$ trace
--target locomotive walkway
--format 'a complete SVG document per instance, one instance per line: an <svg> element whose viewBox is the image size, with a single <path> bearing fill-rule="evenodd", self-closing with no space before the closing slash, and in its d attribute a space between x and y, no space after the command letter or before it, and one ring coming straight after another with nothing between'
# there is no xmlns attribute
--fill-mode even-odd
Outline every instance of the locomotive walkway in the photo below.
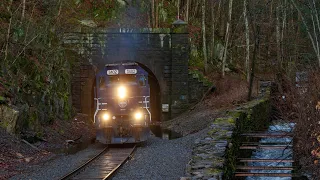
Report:
<svg viewBox="0 0 320 180"><path fill-rule="evenodd" d="M129 147L117 148L113 148L107 147L94 157L73 171L61 178L61 180L74 179L80 180L81 179L85 180L92 179L103 179L103 180L111 178L115 173L130 157L133 153L137 146L133 145L129 145Z"/></svg>

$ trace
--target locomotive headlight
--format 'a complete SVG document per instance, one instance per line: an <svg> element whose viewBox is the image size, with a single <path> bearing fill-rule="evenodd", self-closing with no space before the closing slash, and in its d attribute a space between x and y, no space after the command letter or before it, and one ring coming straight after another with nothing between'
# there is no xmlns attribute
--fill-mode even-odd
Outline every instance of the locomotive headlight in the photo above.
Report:
<svg viewBox="0 0 320 180"><path fill-rule="evenodd" d="M102 118L105 122L106 121L110 119L110 115L108 113L104 113L102 116Z"/></svg>
<svg viewBox="0 0 320 180"><path fill-rule="evenodd" d="M120 99L124 99L127 95L127 91L125 87L124 86L120 86L119 88L118 86L118 92L117 90L118 96Z"/></svg>
<svg viewBox="0 0 320 180"><path fill-rule="evenodd" d="M134 118L137 120L141 120L143 116L144 115L140 112L136 112L134 115Z"/></svg>

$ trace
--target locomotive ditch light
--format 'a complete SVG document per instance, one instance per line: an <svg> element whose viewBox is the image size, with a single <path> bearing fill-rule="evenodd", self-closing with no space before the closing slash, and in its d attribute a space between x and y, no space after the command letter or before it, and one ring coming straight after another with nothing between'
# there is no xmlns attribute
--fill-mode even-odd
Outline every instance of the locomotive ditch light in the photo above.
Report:
<svg viewBox="0 0 320 180"><path fill-rule="evenodd" d="M118 86L117 92L118 96L120 99L124 99L127 95L127 91L125 87L124 86L120 86L119 88Z"/></svg>
<svg viewBox="0 0 320 180"><path fill-rule="evenodd" d="M105 122L106 121L110 119L110 115L108 113L104 113L102 116L102 118Z"/></svg>
<svg viewBox="0 0 320 180"><path fill-rule="evenodd" d="M141 120L143 116L144 115L140 112L136 112L134 115L134 118L137 120Z"/></svg>

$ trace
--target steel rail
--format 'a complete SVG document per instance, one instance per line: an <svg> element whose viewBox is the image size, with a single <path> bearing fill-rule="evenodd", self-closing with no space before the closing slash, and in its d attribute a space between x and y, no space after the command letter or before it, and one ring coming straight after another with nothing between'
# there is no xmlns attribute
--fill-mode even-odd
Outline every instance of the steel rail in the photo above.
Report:
<svg viewBox="0 0 320 180"><path fill-rule="evenodd" d="M80 176L84 176L82 172L86 170L95 170L95 169L94 165L96 161L98 164L100 160L101 161L103 162L103 157L113 149L109 147L107 147L104 149L98 154L94 157L89 160L74 170L70 173L61 178L60 179L60 180L64 180L76 178L76 179L80 177L80 179L84 179ZM111 166L112 170L111 171L107 173L107 175L96 177L94 178L96 179L100 179L98 178L105 180L109 179L114 176L118 169L123 165L131 158L133 154L136 149L136 145L134 145L125 158L118 164L113 169ZM105 168L107 169L111 167L106 166ZM91 164L93 166L90 168ZM122 148L125 149L129 149L127 148ZM117 155L116 152L115 155ZM120 154L123 155L123 154L124 153Z"/></svg>
<svg viewBox="0 0 320 180"><path fill-rule="evenodd" d="M92 162L97 159L103 154L109 150L109 148L107 147L105 148L95 156L87 161L71 172L67 174L61 178L59 179L62 180L66 180L72 178L74 176L75 176L87 167Z"/></svg>
<svg viewBox="0 0 320 180"><path fill-rule="evenodd" d="M121 167L131 158L133 154L136 149L136 145L135 144L131 151L128 157L122 161L119 165L112 170L103 180L106 180L112 178L120 167Z"/></svg>

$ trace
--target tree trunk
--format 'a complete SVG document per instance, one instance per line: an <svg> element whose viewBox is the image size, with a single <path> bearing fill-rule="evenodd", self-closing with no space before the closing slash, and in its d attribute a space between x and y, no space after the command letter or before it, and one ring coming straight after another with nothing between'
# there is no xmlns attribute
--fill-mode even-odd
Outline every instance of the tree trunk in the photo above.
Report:
<svg viewBox="0 0 320 180"><path fill-rule="evenodd" d="M186 18L185 19L187 23L189 20L189 8L190 0L187 0L186 11Z"/></svg>
<svg viewBox="0 0 320 180"><path fill-rule="evenodd" d="M243 12L245 24L245 28L246 44L246 56L245 65L247 81L248 83L250 79L250 36L248 19L247 12L248 12L247 9L247 0L244 0L244 5L243 3L244 7Z"/></svg>
<svg viewBox="0 0 320 180"><path fill-rule="evenodd" d="M21 20L21 24L24 19L25 17L26 1L26 0L22 0L22 9Z"/></svg>
<svg viewBox="0 0 320 180"><path fill-rule="evenodd" d="M6 63L7 56L8 56L9 40L11 31L12 19L12 13L11 9L12 3L14 1L10 0L10 3L8 7L8 10L10 14L9 24L7 32L6 42L5 49L4 62Z"/></svg>
<svg viewBox="0 0 320 180"><path fill-rule="evenodd" d="M232 10L233 0L229 0L229 12L227 25L226 29L225 42L224 52L222 64L222 75L224 78L225 74L225 70L227 55L227 51L229 43L229 38L230 30L232 15Z"/></svg>
<svg viewBox="0 0 320 180"><path fill-rule="evenodd" d="M155 17L155 27L158 28L159 28L159 7L158 0L156 0L155 7L156 12Z"/></svg>
<svg viewBox="0 0 320 180"><path fill-rule="evenodd" d="M178 13L177 18L180 19L180 0L178 0L177 7L177 9Z"/></svg>
<svg viewBox="0 0 320 180"><path fill-rule="evenodd" d="M249 85L248 100L249 101L251 100L253 85L254 76L255 72L255 66L257 50L258 50L260 42L260 29L259 25L257 25L256 30L254 37L255 39L255 43L253 53L252 63L251 70L250 81Z"/></svg>
<svg viewBox="0 0 320 180"><path fill-rule="evenodd" d="M313 5L313 11L315 12L311 14L313 25L314 32L315 42L316 40L317 55L319 63L319 67L320 65L320 58L319 60L320 54L320 50L318 36L320 32L320 27L318 13L316 5L314 0L312 1ZM315 18L314 20L313 15L314 14Z"/></svg>
<svg viewBox="0 0 320 180"><path fill-rule="evenodd" d="M281 36L280 40L281 44L280 43L281 47L281 59L283 63L285 59L284 60L285 54L284 39L284 34L286 29L287 23L287 0L284 0L284 4L282 8L283 12L282 10L283 15L282 18L283 16L282 27Z"/></svg>
<svg viewBox="0 0 320 180"><path fill-rule="evenodd" d="M213 63L215 55L215 53L214 55L215 49L215 16L214 12L215 14L214 9L214 1L211 1L211 13L212 23L211 21L212 25L212 39L211 54L211 60Z"/></svg>
<svg viewBox="0 0 320 180"><path fill-rule="evenodd" d="M151 19L152 23L152 28L155 28L155 0L152 0L151 3L151 18L152 20Z"/></svg>
<svg viewBox="0 0 320 180"><path fill-rule="evenodd" d="M152 21L151 23L152 19L151 21L152 17L151 19L152 12L151 8L152 10L151 3L148 3L148 7L146 8L148 8L147 15L148 27L151 28L152 26Z"/></svg>
<svg viewBox="0 0 320 180"><path fill-rule="evenodd" d="M277 59L278 69L279 67L278 72L281 72L282 70L281 51L281 46L280 42L281 44L280 37L281 39L280 30L281 32L280 27L280 9L279 5L276 9L276 35L277 51Z"/></svg>
<svg viewBox="0 0 320 180"><path fill-rule="evenodd" d="M207 60L207 53L206 40L206 36L205 21L205 17L206 5L205 7L206 3L206 0L202 0L202 28L203 44L203 49L204 65L204 73L206 74L208 73Z"/></svg>
<svg viewBox="0 0 320 180"><path fill-rule="evenodd" d="M194 8L194 12L193 17L196 17L199 7L199 1L200 3L202 2L197 0L196 3L196 7Z"/></svg>

